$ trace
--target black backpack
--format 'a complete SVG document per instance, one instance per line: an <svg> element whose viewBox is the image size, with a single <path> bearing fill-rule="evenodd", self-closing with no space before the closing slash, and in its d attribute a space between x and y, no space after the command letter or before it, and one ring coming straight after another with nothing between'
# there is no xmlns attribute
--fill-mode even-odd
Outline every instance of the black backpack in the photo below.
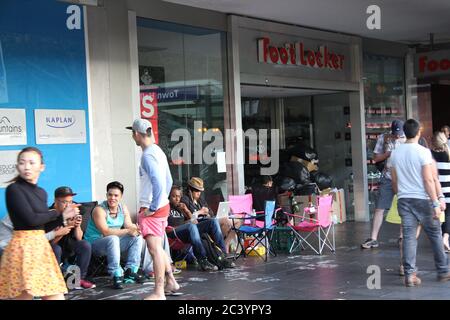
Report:
<svg viewBox="0 0 450 320"><path fill-rule="evenodd" d="M217 266L219 270L221 270L227 267L229 263L228 262L225 254L222 250L215 242L210 236L209 234L205 233L204 232L201 236L201 240L204 247L206 251L206 255L209 262Z"/></svg>

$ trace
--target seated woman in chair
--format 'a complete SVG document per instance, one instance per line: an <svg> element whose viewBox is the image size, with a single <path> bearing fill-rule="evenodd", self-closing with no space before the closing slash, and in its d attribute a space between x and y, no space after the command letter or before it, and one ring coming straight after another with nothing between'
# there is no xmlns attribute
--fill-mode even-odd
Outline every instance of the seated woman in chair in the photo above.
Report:
<svg viewBox="0 0 450 320"><path fill-rule="evenodd" d="M200 220L213 217L215 215L209 207L205 200L201 196L201 194L204 190L204 184L202 179L197 177L192 177L188 183L188 187L185 195L182 197L181 202L184 203L191 213ZM232 228L233 224L230 218L222 218L218 221L223 235L225 235L224 244L225 249L225 253L229 253L229 248L232 240L236 239L236 235ZM235 221L236 227L240 227L240 222Z"/></svg>
<svg viewBox="0 0 450 320"><path fill-rule="evenodd" d="M123 185L119 182L115 181L107 184L107 200L103 202L95 208L92 214L92 218L89 222L85 234L85 240L91 243L93 256L107 256L108 271L113 278L115 289L123 289L123 283L142 283L144 280L143 276L137 273L141 262L141 254L144 243L137 226L132 223L128 208L121 202L124 190ZM120 265L121 253L126 254L127 259L124 273Z"/></svg>

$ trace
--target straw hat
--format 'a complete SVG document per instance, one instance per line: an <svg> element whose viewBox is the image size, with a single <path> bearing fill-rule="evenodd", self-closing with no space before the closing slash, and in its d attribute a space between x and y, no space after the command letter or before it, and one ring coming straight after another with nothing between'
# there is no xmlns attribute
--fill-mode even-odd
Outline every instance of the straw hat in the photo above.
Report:
<svg viewBox="0 0 450 320"><path fill-rule="evenodd" d="M188 183L189 186L195 189L200 191L204 191L204 183L202 179L197 177L192 177Z"/></svg>

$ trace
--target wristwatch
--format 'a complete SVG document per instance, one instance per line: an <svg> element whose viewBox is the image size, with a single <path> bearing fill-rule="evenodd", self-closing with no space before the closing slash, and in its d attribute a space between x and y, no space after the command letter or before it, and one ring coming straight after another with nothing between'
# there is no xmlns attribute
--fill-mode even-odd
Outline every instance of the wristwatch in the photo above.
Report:
<svg viewBox="0 0 450 320"><path fill-rule="evenodd" d="M438 196L438 200L443 199L445 199L445 196L442 194Z"/></svg>
<svg viewBox="0 0 450 320"><path fill-rule="evenodd" d="M439 208L440 207L440 203L439 200L434 200L432 204L433 208Z"/></svg>

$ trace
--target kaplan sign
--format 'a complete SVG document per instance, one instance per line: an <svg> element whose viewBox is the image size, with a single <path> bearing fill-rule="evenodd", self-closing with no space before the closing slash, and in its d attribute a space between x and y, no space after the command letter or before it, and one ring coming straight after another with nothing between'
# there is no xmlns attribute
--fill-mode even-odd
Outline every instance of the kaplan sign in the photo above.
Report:
<svg viewBox="0 0 450 320"><path fill-rule="evenodd" d="M87 136L85 118L85 110L79 110L63 109L59 110L53 109L35 109L35 120L36 144L82 144L86 143Z"/></svg>
<svg viewBox="0 0 450 320"><path fill-rule="evenodd" d="M325 45L319 46L319 49L308 48L303 42L287 43L280 47L277 47L271 44L269 38L266 37L258 39L258 62L263 63L289 65L295 65L321 69L326 69L336 71L340 71L344 69L345 56L332 51Z"/></svg>

